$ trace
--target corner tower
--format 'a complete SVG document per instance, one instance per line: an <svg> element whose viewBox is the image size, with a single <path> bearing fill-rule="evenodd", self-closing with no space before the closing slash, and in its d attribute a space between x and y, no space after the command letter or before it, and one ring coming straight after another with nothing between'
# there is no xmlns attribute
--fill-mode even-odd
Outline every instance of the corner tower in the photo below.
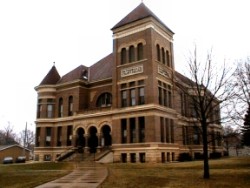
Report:
<svg viewBox="0 0 250 188"><path fill-rule="evenodd" d="M114 59L113 80L113 92L114 96L113 105L118 108L133 105L133 101L130 100L132 93L120 92L124 88L130 88L130 85L135 85L139 87L139 82L145 84L145 91L141 91L141 92L145 92L145 104L158 104L159 102L158 90L159 80L164 80L164 83L172 87L173 83L174 62L173 55L173 37L174 33L148 8L147 8L143 2L132 11L112 28L113 34L113 49ZM140 103L140 91L134 92L136 96L139 96L135 102L139 104Z"/></svg>

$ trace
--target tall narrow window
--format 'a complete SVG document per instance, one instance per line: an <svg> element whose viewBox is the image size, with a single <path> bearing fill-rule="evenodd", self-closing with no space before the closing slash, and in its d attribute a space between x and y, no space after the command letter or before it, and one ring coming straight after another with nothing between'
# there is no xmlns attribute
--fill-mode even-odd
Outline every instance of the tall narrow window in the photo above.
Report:
<svg viewBox="0 0 250 188"><path fill-rule="evenodd" d="M171 136L170 132L172 132L170 130L169 119L165 118L165 130L166 138L166 142L169 143L171 142Z"/></svg>
<svg viewBox="0 0 250 188"><path fill-rule="evenodd" d="M122 101L122 107L126 107L127 105L127 91L122 91L121 93L122 99L121 103Z"/></svg>
<svg viewBox="0 0 250 188"><path fill-rule="evenodd" d="M125 119L121 119L121 143L127 143L127 120Z"/></svg>
<svg viewBox="0 0 250 188"><path fill-rule="evenodd" d="M162 58L162 62L164 65L166 60L165 59L165 52L164 48L161 49Z"/></svg>
<svg viewBox="0 0 250 188"><path fill-rule="evenodd" d="M160 87L158 87L158 96L159 104L162 105L162 88Z"/></svg>
<svg viewBox="0 0 250 188"><path fill-rule="evenodd" d="M73 96L70 96L68 100L68 116L72 116L73 114Z"/></svg>
<svg viewBox="0 0 250 188"><path fill-rule="evenodd" d="M40 145L40 132L41 128L39 127L37 127L36 130L36 147L39 147Z"/></svg>
<svg viewBox="0 0 250 188"><path fill-rule="evenodd" d="M62 140L62 128L60 125L57 129L57 146L61 146Z"/></svg>
<svg viewBox="0 0 250 188"><path fill-rule="evenodd" d="M72 133L73 130L71 125L69 126L67 126L67 146L70 146L72 143L72 137L73 131Z"/></svg>
<svg viewBox="0 0 250 188"><path fill-rule="evenodd" d="M129 119L130 125L130 143L135 143L136 141L136 124L135 126L136 123L135 118L131 118Z"/></svg>
<svg viewBox="0 0 250 188"><path fill-rule="evenodd" d="M131 89L130 92L130 106L135 106L136 104L136 98L135 89Z"/></svg>
<svg viewBox="0 0 250 188"><path fill-rule="evenodd" d="M45 142L45 146L51 146L51 132L52 128L50 127L46 127L46 135Z"/></svg>
<svg viewBox="0 0 250 188"><path fill-rule="evenodd" d="M164 142L164 138L165 140L164 135L164 118L162 117L160 117L160 124L161 134L160 132L161 136L161 142Z"/></svg>
<svg viewBox="0 0 250 188"><path fill-rule="evenodd" d="M170 58L169 51L167 49L166 53L167 65L167 66L171 67Z"/></svg>
<svg viewBox="0 0 250 188"><path fill-rule="evenodd" d="M139 105L145 104L145 96L144 87L140 87L139 90L139 102L138 100Z"/></svg>
<svg viewBox="0 0 250 188"><path fill-rule="evenodd" d="M42 113L42 99L40 99L38 100L37 113L37 118L40 118Z"/></svg>
<svg viewBox="0 0 250 188"><path fill-rule="evenodd" d="M126 62L126 48L122 48L121 53L121 64L125 64Z"/></svg>
<svg viewBox="0 0 250 188"><path fill-rule="evenodd" d="M157 60L160 61L161 60L160 57L161 59L160 54L160 47L158 43L156 47L157 53Z"/></svg>
<svg viewBox="0 0 250 188"><path fill-rule="evenodd" d="M53 118L54 116L54 99L47 99L47 118Z"/></svg>
<svg viewBox="0 0 250 188"><path fill-rule="evenodd" d="M193 144L198 145L200 144L199 128L200 127L194 126L193 129Z"/></svg>
<svg viewBox="0 0 250 188"><path fill-rule="evenodd" d="M143 58L143 44L141 43L139 43L137 47L137 58L138 60L142 60Z"/></svg>
<svg viewBox="0 0 250 188"><path fill-rule="evenodd" d="M170 85L167 86L168 92L168 102L167 106L170 107L172 107L172 89Z"/></svg>
<svg viewBox="0 0 250 188"><path fill-rule="evenodd" d="M129 62L134 62L135 60L135 50L134 46L130 46L129 49Z"/></svg>
<svg viewBox="0 0 250 188"><path fill-rule="evenodd" d="M59 117L63 117L63 100L61 97L59 100L58 116Z"/></svg>
<svg viewBox="0 0 250 188"><path fill-rule="evenodd" d="M170 122L171 132L171 143L174 143L175 142L174 137L174 122L171 118Z"/></svg>
<svg viewBox="0 0 250 188"><path fill-rule="evenodd" d="M145 142L145 117L139 117L139 142L142 142L140 143Z"/></svg>

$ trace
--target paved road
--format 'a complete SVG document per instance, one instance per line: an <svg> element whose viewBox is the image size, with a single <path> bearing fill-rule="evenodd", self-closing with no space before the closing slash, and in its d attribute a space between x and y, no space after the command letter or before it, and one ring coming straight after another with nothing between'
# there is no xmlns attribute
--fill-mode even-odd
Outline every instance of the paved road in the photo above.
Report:
<svg viewBox="0 0 250 188"><path fill-rule="evenodd" d="M95 188L97 187L104 181L108 174L107 168L101 165L93 163L91 164L82 163L78 163L78 165L76 169L71 173L63 177L47 183L39 186L35 188Z"/></svg>

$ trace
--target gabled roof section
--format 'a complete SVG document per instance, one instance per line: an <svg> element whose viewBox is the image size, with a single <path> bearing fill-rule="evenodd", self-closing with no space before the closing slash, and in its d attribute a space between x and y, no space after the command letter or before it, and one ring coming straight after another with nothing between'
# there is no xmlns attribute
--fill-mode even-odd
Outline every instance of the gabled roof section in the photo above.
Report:
<svg viewBox="0 0 250 188"><path fill-rule="evenodd" d="M21 146L17 144L13 144L15 145L0 145L0 151L2 151L6 149L8 149L14 147L18 147L22 149L24 149L28 151L30 151L30 150Z"/></svg>
<svg viewBox="0 0 250 188"><path fill-rule="evenodd" d="M189 86L193 86L196 85L194 81L193 81L187 77L176 71L175 70L175 75L177 79L178 79L185 84Z"/></svg>
<svg viewBox="0 0 250 188"><path fill-rule="evenodd" d="M110 54L99 61L90 67L90 77L89 81L95 81L104 79L113 77L112 76L113 64L113 55L112 53Z"/></svg>
<svg viewBox="0 0 250 188"><path fill-rule="evenodd" d="M169 29L152 11L143 3L140 4L126 16L111 29L113 30L120 27L137 21L140 20L150 17L153 17L155 19L170 31L174 34L174 32Z"/></svg>
<svg viewBox="0 0 250 188"><path fill-rule="evenodd" d="M88 67L81 65L79 66L65 75L59 80L58 84L62 84L63 83L69 82L80 79L84 79L85 74L88 72ZM87 77L86 78L87 80Z"/></svg>
<svg viewBox="0 0 250 188"><path fill-rule="evenodd" d="M44 78L40 84L41 85L53 85L57 83L60 79L61 78L54 64L53 66Z"/></svg>

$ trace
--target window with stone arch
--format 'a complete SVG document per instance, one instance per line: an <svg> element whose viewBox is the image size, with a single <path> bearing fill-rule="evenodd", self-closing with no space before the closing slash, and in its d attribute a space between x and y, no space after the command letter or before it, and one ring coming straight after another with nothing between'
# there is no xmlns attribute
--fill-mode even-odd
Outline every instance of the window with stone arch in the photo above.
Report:
<svg viewBox="0 0 250 188"><path fill-rule="evenodd" d="M165 66L165 51L163 47L161 49L162 58L162 62Z"/></svg>
<svg viewBox="0 0 250 188"><path fill-rule="evenodd" d="M135 49L133 45L132 44L129 48L129 62L134 62L135 60Z"/></svg>
<svg viewBox="0 0 250 188"><path fill-rule="evenodd" d="M70 96L68 100L68 116L72 116L73 114L73 96Z"/></svg>
<svg viewBox="0 0 250 188"><path fill-rule="evenodd" d="M160 48L159 44L156 45L157 57L157 61L160 61L161 57L160 56L161 52L160 54Z"/></svg>
<svg viewBox="0 0 250 188"><path fill-rule="evenodd" d="M137 46L137 59L138 61L143 59L143 44L141 43L140 42Z"/></svg>
<svg viewBox="0 0 250 188"><path fill-rule="evenodd" d="M122 48L121 53L121 64L125 64L126 62L126 48Z"/></svg>
<svg viewBox="0 0 250 188"><path fill-rule="evenodd" d="M96 106L99 107L108 107L112 105L112 96L111 94L106 92L107 93L105 93L102 94L98 97Z"/></svg>

